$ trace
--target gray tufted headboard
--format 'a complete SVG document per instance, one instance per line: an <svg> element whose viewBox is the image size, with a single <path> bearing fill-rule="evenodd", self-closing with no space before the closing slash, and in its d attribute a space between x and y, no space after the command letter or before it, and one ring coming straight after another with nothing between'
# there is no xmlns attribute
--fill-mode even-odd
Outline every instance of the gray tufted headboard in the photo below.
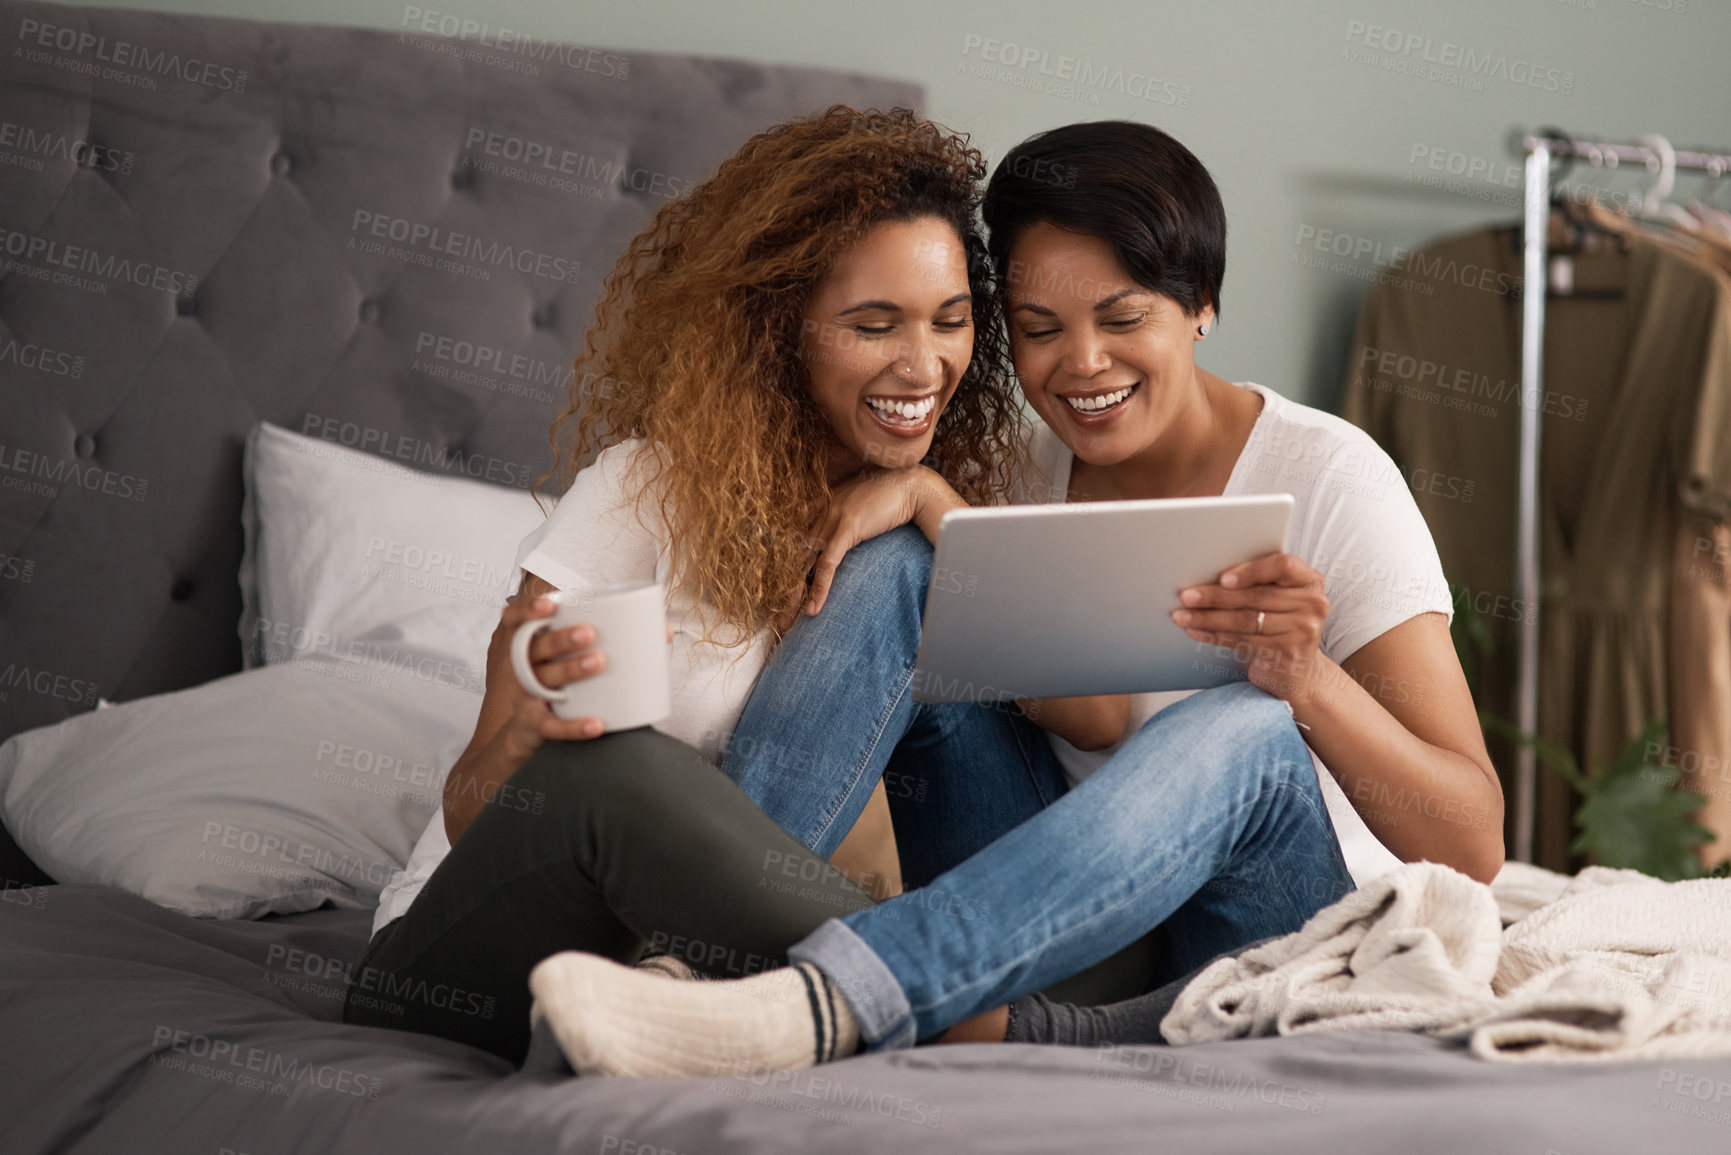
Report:
<svg viewBox="0 0 1731 1155"><path fill-rule="evenodd" d="M385 453L406 464L527 486L552 464L548 438L604 276L651 214L759 129L837 101L861 107L920 106L917 85L832 72L564 45L412 15L401 31L370 31L0 1L0 738L94 706L190 686L240 669L241 444L259 418Z"/></svg>

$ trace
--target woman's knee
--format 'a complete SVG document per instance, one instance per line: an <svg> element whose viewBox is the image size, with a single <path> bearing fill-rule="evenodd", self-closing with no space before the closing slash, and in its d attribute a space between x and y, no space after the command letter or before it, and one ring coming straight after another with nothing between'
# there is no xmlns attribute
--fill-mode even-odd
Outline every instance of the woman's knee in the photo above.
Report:
<svg viewBox="0 0 1731 1155"><path fill-rule="evenodd" d="M838 567L829 596L828 602L861 598L875 612L881 612L887 599L899 595L910 595L916 604L922 606L932 569L933 547L919 528L910 523L865 540L850 549Z"/></svg>
<svg viewBox="0 0 1731 1155"><path fill-rule="evenodd" d="M662 795L687 783L693 767L709 768L695 749L650 727L638 727L583 741L551 741L543 744L500 787L492 802L504 807L539 814L547 811L572 812L579 801L592 805L601 800L632 797L647 793Z"/></svg>
<svg viewBox="0 0 1731 1155"><path fill-rule="evenodd" d="M1222 735L1241 734L1250 739L1274 735L1296 735L1296 725L1287 703L1245 680L1195 692L1156 716L1151 721L1165 717L1189 727Z"/></svg>
<svg viewBox="0 0 1731 1155"><path fill-rule="evenodd" d="M1317 786L1313 763L1288 703L1246 682L1239 682L1198 692L1171 709L1184 711L1183 725L1230 754L1228 763L1270 779L1283 780L1315 790Z"/></svg>

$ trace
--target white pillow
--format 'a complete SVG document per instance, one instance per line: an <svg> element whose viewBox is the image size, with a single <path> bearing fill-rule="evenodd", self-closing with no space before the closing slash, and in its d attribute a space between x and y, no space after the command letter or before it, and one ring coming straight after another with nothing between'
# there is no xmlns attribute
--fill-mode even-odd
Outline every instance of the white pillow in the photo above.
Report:
<svg viewBox="0 0 1731 1155"><path fill-rule="evenodd" d="M412 470L381 457L261 422L249 433L244 460L246 546L240 577L244 602L240 629L246 665L274 664L317 652L388 670L412 669L430 682L463 687L478 696L483 688L486 647L514 581L517 548L545 517L528 491Z"/></svg>
<svg viewBox="0 0 1731 1155"><path fill-rule="evenodd" d="M194 688L100 709L14 736L0 746L0 815L23 851L58 882L111 884L188 914L227 919L317 909L326 899L343 908L372 908L392 872L402 867L439 802L444 776L472 734L480 699L458 688L428 682L409 671L393 674L359 663L315 658L234 674Z"/></svg>

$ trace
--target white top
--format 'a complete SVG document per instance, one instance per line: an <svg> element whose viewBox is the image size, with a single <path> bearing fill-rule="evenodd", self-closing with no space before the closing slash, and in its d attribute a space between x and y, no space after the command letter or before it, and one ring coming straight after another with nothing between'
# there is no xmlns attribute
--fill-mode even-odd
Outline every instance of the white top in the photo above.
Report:
<svg viewBox="0 0 1731 1155"><path fill-rule="evenodd" d="M1338 664L1388 630L1426 611L1452 615L1452 600L1434 542L1398 467L1366 433L1336 416L1293 402L1258 384L1240 384L1264 397L1263 408L1223 490L1225 496L1288 493L1295 499L1286 548L1323 573L1329 608L1320 643L1321 652ZM1359 886L1402 863L1367 827L1335 779L1312 751L1323 795L1349 870ZM1018 503L1066 501L1074 456L1048 427L1037 421L1027 435L1033 472L1011 499ZM1048 736L1072 783L1081 781L1109 759L1119 746L1096 752L1081 751L1054 735ZM1133 694L1125 740L1157 712L1196 691Z"/></svg>
<svg viewBox="0 0 1731 1155"><path fill-rule="evenodd" d="M562 590L653 580L670 585L671 558L665 526L657 515L654 495L646 496L639 511L635 498L641 487L628 473L644 442L632 439L606 449L590 467L581 470L548 519L526 537L518 549L516 565ZM727 736L733 731L768 653L769 631L760 631L747 643L730 648L702 641L706 625L690 597L674 592L669 595L668 621L675 631L671 655L671 715L653 728L696 747L709 760L719 765ZM395 872L381 893L372 933L405 912L450 848L442 805L419 839L404 870Z"/></svg>

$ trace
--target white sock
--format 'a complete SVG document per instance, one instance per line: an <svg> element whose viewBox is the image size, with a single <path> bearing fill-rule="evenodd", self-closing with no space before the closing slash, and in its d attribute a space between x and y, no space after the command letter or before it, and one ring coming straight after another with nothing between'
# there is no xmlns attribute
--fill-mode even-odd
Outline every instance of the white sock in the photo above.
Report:
<svg viewBox="0 0 1731 1155"><path fill-rule="evenodd" d="M534 967L528 979L532 994L531 1021L546 1017L569 1063L581 1075L676 1076L740 1076L805 1067L851 1054L859 1044L859 1031L849 1007L834 984L809 962L739 979L670 983L659 975L579 952L568 951L549 956Z"/></svg>

